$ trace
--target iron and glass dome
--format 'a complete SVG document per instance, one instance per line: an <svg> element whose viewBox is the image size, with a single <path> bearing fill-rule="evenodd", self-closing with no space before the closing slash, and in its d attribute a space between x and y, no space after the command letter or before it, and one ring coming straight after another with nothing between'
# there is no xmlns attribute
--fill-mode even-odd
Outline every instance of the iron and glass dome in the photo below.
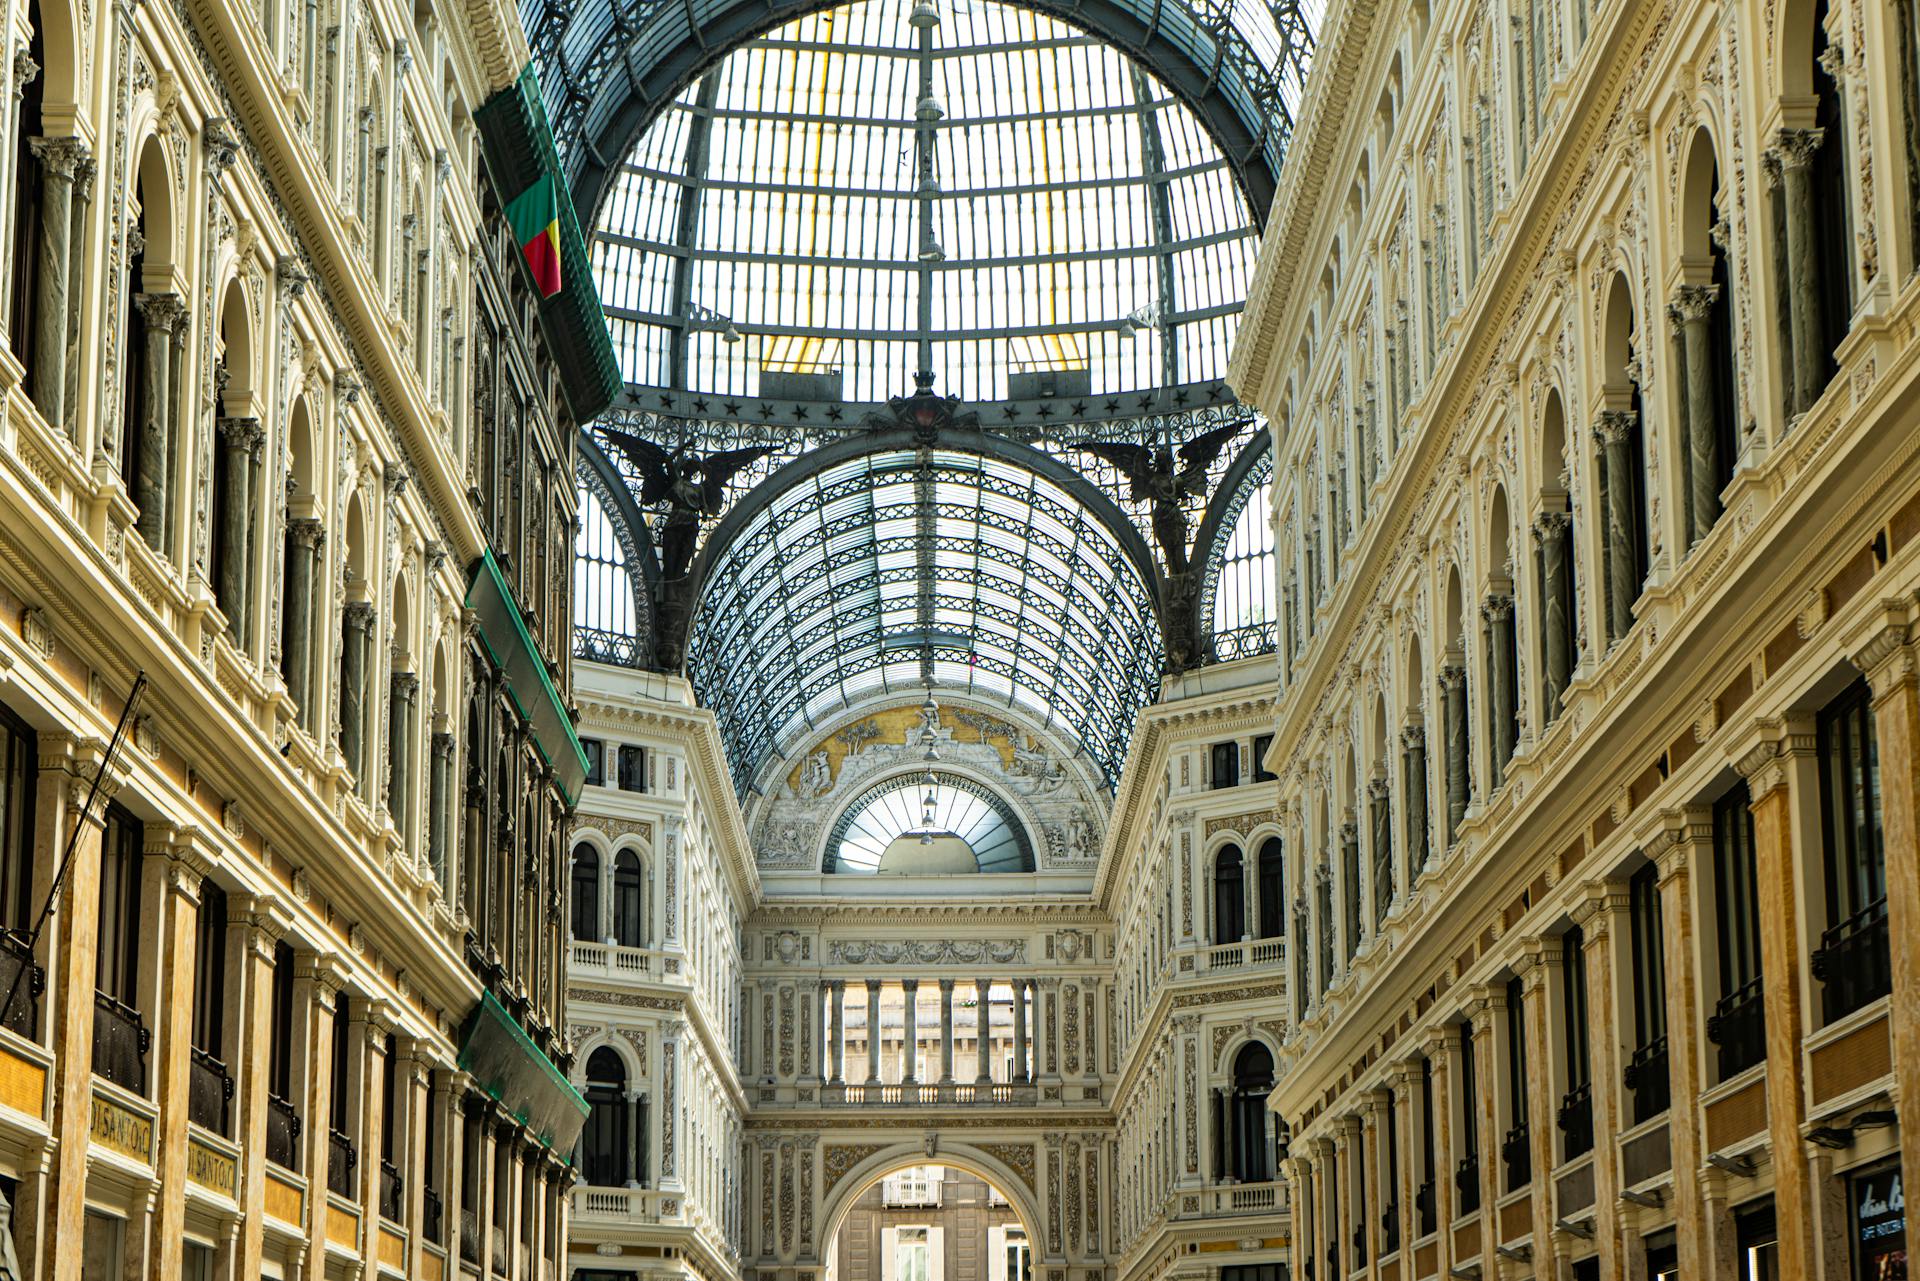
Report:
<svg viewBox="0 0 1920 1281"><path fill-rule="evenodd" d="M595 278L629 384L764 400L882 402L911 388L916 371L931 370L937 390L972 404L1072 394L1104 397L1221 378L1257 249L1255 225L1231 165L1192 112L1166 86L1110 44L1035 10L980 0L859 0L796 20L735 50L661 111L611 177L595 219Z"/></svg>

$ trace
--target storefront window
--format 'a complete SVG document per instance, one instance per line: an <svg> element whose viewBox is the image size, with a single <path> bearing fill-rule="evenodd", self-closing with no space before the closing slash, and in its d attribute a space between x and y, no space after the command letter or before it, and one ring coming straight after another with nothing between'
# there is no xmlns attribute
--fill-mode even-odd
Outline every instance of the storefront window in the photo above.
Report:
<svg viewBox="0 0 1920 1281"><path fill-rule="evenodd" d="M1856 1276L1861 1281L1904 1281L1908 1276L1905 1243L1904 1201L1900 1167L1895 1164L1853 1175L1849 1180Z"/></svg>

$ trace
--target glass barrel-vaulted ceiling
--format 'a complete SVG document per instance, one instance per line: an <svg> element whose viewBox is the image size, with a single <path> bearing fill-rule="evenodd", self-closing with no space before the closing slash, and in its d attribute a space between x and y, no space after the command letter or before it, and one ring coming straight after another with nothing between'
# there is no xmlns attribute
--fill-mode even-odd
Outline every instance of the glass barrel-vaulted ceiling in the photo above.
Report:
<svg viewBox="0 0 1920 1281"><path fill-rule="evenodd" d="M747 787L758 764L849 706L934 684L1007 705L1077 741L1109 785L1117 781L1134 720L1156 691L1162 656L1150 582L1111 528L1055 480L1001 459L937 448L865 454L809 474L752 511L713 566L691 630L686 666L700 698L717 716L738 787Z"/></svg>
<svg viewBox="0 0 1920 1281"><path fill-rule="evenodd" d="M1002 401L1045 383L1103 396L1221 378L1257 248L1250 208L1220 147L1170 90L1110 44L1033 10L981 0L939 0L935 25L914 25L912 0L859 0L797 20L730 53L661 112L612 176L594 228L596 280L629 383L740 397L876 402L907 390L917 369L933 370L938 391L970 402Z"/></svg>

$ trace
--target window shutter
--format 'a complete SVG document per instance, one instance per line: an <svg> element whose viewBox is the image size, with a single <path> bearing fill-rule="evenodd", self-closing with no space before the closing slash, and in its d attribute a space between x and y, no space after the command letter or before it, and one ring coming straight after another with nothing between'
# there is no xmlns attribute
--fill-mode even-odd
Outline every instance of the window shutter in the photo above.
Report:
<svg viewBox="0 0 1920 1281"><path fill-rule="evenodd" d="M943 1226L935 1224L928 1228L928 1262L927 1281L945 1281L944 1272L945 1254L944 1256Z"/></svg>
<svg viewBox="0 0 1920 1281"><path fill-rule="evenodd" d="M898 1231L896 1227L888 1226L881 1231L881 1281L894 1281L897 1269Z"/></svg>
<svg viewBox="0 0 1920 1281"><path fill-rule="evenodd" d="M988 1232L989 1241L988 1250L988 1281L1009 1281L1006 1272L1006 1247L1004 1226L990 1226Z"/></svg>

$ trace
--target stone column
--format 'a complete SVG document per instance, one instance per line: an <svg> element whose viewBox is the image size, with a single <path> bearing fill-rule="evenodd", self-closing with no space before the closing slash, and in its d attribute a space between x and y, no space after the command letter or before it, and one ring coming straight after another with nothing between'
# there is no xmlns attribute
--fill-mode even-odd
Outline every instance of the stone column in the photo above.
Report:
<svg viewBox="0 0 1920 1281"><path fill-rule="evenodd" d="M150 823L141 872L147 899L158 922L157 936L141 948L158 972L154 985L155 1099L159 1113L154 1157L158 1189L148 1253L157 1277L177 1277L182 1273L187 1162L188 1104L196 955L196 936L201 888L208 864L193 848L191 834Z"/></svg>
<svg viewBox="0 0 1920 1281"><path fill-rule="evenodd" d="M284 600L282 606L285 612L285 672L289 692L296 705L298 723L310 736L318 733L313 712L312 639L312 620L314 613L315 564L318 550L324 542L324 530L320 521L313 518L295 518L288 522L289 548Z"/></svg>
<svg viewBox="0 0 1920 1281"><path fill-rule="evenodd" d="M867 1044L868 1072L866 1084L877 1087L881 1082L880 1069L881 1055L880 1016L881 980L869 978L865 982L867 994Z"/></svg>
<svg viewBox="0 0 1920 1281"><path fill-rule="evenodd" d="M247 587L251 568L248 555L252 520L251 479L254 460L264 436L257 418L222 418L216 424L225 461L227 481L220 511L216 514L221 529L223 552L216 585L216 599L227 616L228 634L236 646L244 647L250 630L247 624L249 605Z"/></svg>
<svg viewBox="0 0 1920 1281"><path fill-rule="evenodd" d="M1013 999L1013 1082L1025 1083L1029 1080L1028 1037L1026 994L1029 980L1017 977L1011 980Z"/></svg>
<svg viewBox="0 0 1920 1281"><path fill-rule="evenodd" d="M385 1011L368 1007L350 1025L354 1035L353 1048L356 1058L349 1079L358 1076L357 1091L359 1098L357 1125L350 1124L359 1155L357 1192L361 1208L363 1249L370 1253L377 1249L381 1198L383 1150L382 1138L387 1126L383 1085L387 1056L387 1037L392 1028ZM401 1103L400 1090L396 1090L396 1103Z"/></svg>
<svg viewBox="0 0 1920 1281"><path fill-rule="evenodd" d="M389 703L387 807L397 833L404 844L411 815L414 735L412 731L414 706L419 684L419 677L411 672L396 671L389 675Z"/></svg>
<svg viewBox="0 0 1920 1281"><path fill-rule="evenodd" d="M845 980L835 979L829 982L831 1009L833 1026L830 1043L830 1081L835 1084L844 1084L844 1072L846 1041Z"/></svg>
<svg viewBox="0 0 1920 1281"><path fill-rule="evenodd" d="M903 1085L917 1085L918 1063L917 989L918 979L902 979L903 1001L903 1048L901 1081Z"/></svg>
<svg viewBox="0 0 1920 1281"><path fill-rule="evenodd" d="M1383 764L1368 784L1372 853L1371 857L1374 919L1372 928L1376 931L1382 926L1395 898L1389 785Z"/></svg>
<svg viewBox="0 0 1920 1281"><path fill-rule="evenodd" d="M940 1002L941 1046L939 1083L944 1087L950 1087L954 1081L953 1066L954 1046L953 997L955 982L952 978L940 978L939 982Z"/></svg>
<svg viewBox="0 0 1920 1281"><path fill-rule="evenodd" d="M1699 1173L1705 1159L1698 1128L1700 1081L1697 1029L1704 1026L1698 992L1694 911L1689 861L1692 856L1712 857L1711 813L1693 813L1664 815L1662 829L1643 850L1658 866L1671 1097L1670 1134L1678 1261L1683 1276L1704 1276L1702 1244L1705 1235Z"/></svg>
<svg viewBox="0 0 1920 1281"><path fill-rule="evenodd" d="M1403 1062L1389 1072L1389 1081L1392 1092L1392 1105L1396 1110L1396 1137L1398 1141L1395 1169L1399 1183L1394 1192L1398 1222L1399 1249L1403 1260L1412 1260L1412 1246L1419 1232L1415 1202L1419 1181L1419 1164L1417 1156L1418 1129L1414 1112L1418 1073L1410 1064ZM1411 1276L1413 1269L1409 1263L1402 1266L1401 1276Z"/></svg>
<svg viewBox="0 0 1920 1281"><path fill-rule="evenodd" d="M1524 1118L1529 1130L1529 1160L1531 1168L1530 1215L1533 1226L1533 1247L1540 1275L1562 1276L1552 1265L1552 1171L1554 1167L1555 1097L1548 992L1558 990L1560 939L1541 939L1524 949L1517 968L1521 986L1523 1028L1526 1041L1526 1110Z"/></svg>
<svg viewBox="0 0 1920 1281"><path fill-rule="evenodd" d="M339 747L347 767L353 776L357 792L365 799L370 794L365 748L367 721L366 709L369 648L374 624L374 607L369 601L351 601L345 607L343 615L342 684L339 696L340 716Z"/></svg>
<svg viewBox="0 0 1920 1281"><path fill-rule="evenodd" d="M1342 923L1346 937L1343 959L1343 970L1351 963L1360 946L1361 936L1365 929L1365 914L1362 909L1361 863L1359 829L1358 822L1350 815L1341 823L1340 834L1342 855L1341 874L1343 879L1351 878L1353 883L1343 887L1344 919Z"/></svg>
<svg viewBox="0 0 1920 1281"><path fill-rule="evenodd" d="M976 1085L987 1086L991 1081L991 1027L990 1000L991 980L983 978L975 979L976 993Z"/></svg>
<svg viewBox="0 0 1920 1281"><path fill-rule="evenodd" d="M35 249L38 258L34 340L33 399L50 428L70 432L66 419L67 341L74 189L76 171L90 157L86 143L75 137L42 137L29 140L30 151L42 168L40 240Z"/></svg>
<svg viewBox="0 0 1920 1281"><path fill-rule="evenodd" d="M56 1135L83 1136L89 1131L93 1091L91 1069L104 810L121 781L112 775L103 779L99 797L83 823L80 813L91 779L101 765L101 751L55 730L40 734L31 901L41 903L54 891L52 879L72 827L79 826L67 875L58 888L57 906L37 953L47 972L46 1043L53 1056L50 1129ZM63 1245L81 1240L84 1230L87 1142L61 1142L51 1155L44 1183L43 1213L18 1217L14 1224L20 1258L43 1258L42 1274L58 1281L79 1281L82 1252ZM45 1232L44 1244L35 1239L35 1231Z"/></svg>
<svg viewBox="0 0 1920 1281"><path fill-rule="evenodd" d="M1354 1249L1357 1202L1354 1173L1359 1161L1357 1146L1359 1123L1350 1115L1341 1119L1336 1125L1333 1152L1333 1176L1337 1190L1334 1207L1335 1219L1332 1228L1335 1235L1335 1255L1342 1264L1341 1270L1331 1275L1345 1277L1355 1269Z"/></svg>
<svg viewBox="0 0 1920 1281"><path fill-rule="evenodd" d="M1782 1276L1816 1277L1820 1244L1812 1230L1814 1193L1806 1145L1801 1136L1806 1089L1803 1043L1807 1023L1802 1009L1801 900L1795 880L1791 775L1794 755L1813 751L1813 735L1792 733L1780 722L1766 722L1760 726L1760 742L1740 757L1736 765L1750 787L1757 900L1770 906L1760 914L1760 941L1767 1070L1767 1101Z"/></svg>
<svg viewBox="0 0 1920 1281"><path fill-rule="evenodd" d="M1571 518L1566 512L1545 512L1535 521L1534 530L1539 545L1544 591L1542 626L1544 655L1543 728L1557 719L1562 709L1562 699L1572 671L1572 601L1567 575L1566 540L1571 527Z"/></svg>
<svg viewBox="0 0 1920 1281"><path fill-rule="evenodd" d="M1920 1100L1920 862L1913 855L1920 842L1920 653L1908 642L1909 632L1904 620L1889 610L1864 646L1854 654L1854 663L1867 675L1872 691L1880 780L1892 991L1889 1028L1899 1100ZM1920 1134L1903 1134L1903 1188L1920 1186Z"/></svg>
<svg viewBox="0 0 1920 1281"><path fill-rule="evenodd" d="M236 1197L240 1212L240 1228L232 1250L234 1277L260 1276L264 1242L265 1145L268 1108L273 983L276 946L281 936L281 920L268 900L235 893L228 899L228 990L232 1007L227 1035L234 1050L229 1062L236 1078L232 1133L243 1153L236 1172Z"/></svg>
<svg viewBox="0 0 1920 1281"><path fill-rule="evenodd" d="M167 497L170 486L171 428L172 334L184 314L184 305L177 295L140 293L133 298L144 319L147 337L143 369L145 421L140 426L133 466L134 481L132 499L138 510L137 530L151 549L164 555L167 545ZM36 335L36 365L46 359L46 349L40 345L41 335ZM41 289L43 300L48 288L43 279Z"/></svg>
<svg viewBox="0 0 1920 1281"><path fill-rule="evenodd" d="M1425 867L1430 854L1430 838L1428 814L1428 770L1424 725L1414 721L1403 730L1407 834L1406 849L1406 889L1410 894L1413 881Z"/></svg>
<svg viewBox="0 0 1920 1281"><path fill-rule="evenodd" d="M1448 662L1439 672L1446 722L1445 729L1447 813L1446 845L1450 847L1456 839L1468 805L1468 739L1466 673L1463 666Z"/></svg>
<svg viewBox="0 0 1920 1281"><path fill-rule="evenodd" d="M1499 1242L1498 1214L1501 1135L1498 1123L1498 1097L1502 1087L1499 1058L1495 1052L1505 1034L1505 986L1496 983L1485 990L1485 995L1471 1003L1468 1017L1472 1031L1471 1048L1477 1095L1463 1101L1463 1123L1476 1128L1475 1148L1478 1155L1480 1258L1459 1260L1463 1263L1479 1262L1482 1276L1499 1276L1499 1260L1494 1248Z"/></svg>
<svg viewBox="0 0 1920 1281"><path fill-rule="evenodd" d="M814 1079L824 1082L829 1078L830 1060L830 983L821 981L813 984L811 989L809 1017L816 1029L815 1043L816 1047L810 1067L810 1072Z"/></svg>
<svg viewBox="0 0 1920 1281"><path fill-rule="evenodd" d="M1680 327L1684 359L1689 473L1688 543L1696 543L1710 531L1720 515L1718 411L1711 317L1720 291L1717 285L1679 287L1670 310Z"/></svg>
<svg viewBox="0 0 1920 1281"><path fill-rule="evenodd" d="M1584 932L1593 1137L1594 1229L1602 1277L1624 1276L1619 1228L1621 1175L1618 1155L1622 1062L1615 968L1623 948L1616 948L1615 932L1626 931L1628 898L1624 885L1605 884L1589 887L1590 897L1573 908L1573 916Z"/></svg>
<svg viewBox="0 0 1920 1281"><path fill-rule="evenodd" d="M1630 434L1638 419L1631 410L1611 410L1600 413L1594 436L1604 451L1606 467L1605 495L1607 532L1604 548L1611 598L1608 614L1608 634L1610 642L1623 638L1633 625L1632 607L1639 593L1634 577L1636 557Z"/></svg>
<svg viewBox="0 0 1920 1281"><path fill-rule="evenodd" d="M1782 129L1767 156L1779 165L1785 214L1788 296L1784 301L1788 311L1792 347L1791 406L1795 416L1810 410L1823 389L1830 341L1825 333L1820 300L1821 283L1816 276L1819 258L1810 172L1816 152L1824 142L1824 128Z"/></svg>
<svg viewBox="0 0 1920 1281"><path fill-rule="evenodd" d="M80 380L79 363L84 277L88 234L88 214L97 175L97 163L89 156L75 166L72 192L68 266L69 302L66 311L61 421L73 441L86 449L88 443L81 439L81 428L76 416Z"/></svg>
<svg viewBox="0 0 1920 1281"><path fill-rule="evenodd" d="M1455 1165L1453 1050L1457 1041L1457 1031L1449 1025L1432 1029L1426 1040L1425 1053L1431 1065L1434 1178L1432 1193L1437 1231L1436 1241L1439 1275L1447 1276L1453 1263L1452 1229L1457 1203L1453 1176Z"/></svg>
<svg viewBox="0 0 1920 1281"><path fill-rule="evenodd" d="M1500 787L1504 780L1504 771L1515 749L1516 710L1513 705L1514 675L1512 668L1516 648L1514 632L1515 601L1511 595L1495 594L1483 604L1483 614L1487 621L1491 645L1489 667L1491 688L1487 693L1492 723L1490 739L1491 754L1491 790Z"/></svg>
<svg viewBox="0 0 1920 1281"><path fill-rule="evenodd" d="M437 731L432 735L431 746L432 764L429 781L428 858L435 880L445 899L452 900L452 888L448 872L447 846L448 808L455 740L451 732Z"/></svg>
<svg viewBox="0 0 1920 1281"><path fill-rule="evenodd" d="M309 1241L320 1242L325 1240L328 1208L327 1175L331 1132L333 1054L347 1052L347 1029L341 1025L343 974L331 958L304 952L297 957L294 998L296 1047L303 1040L307 1047L303 1078L295 1084L303 1123L302 1173L307 1182L305 1235ZM325 1250L309 1250L301 1275L305 1281L325 1281Z"/></svg>

